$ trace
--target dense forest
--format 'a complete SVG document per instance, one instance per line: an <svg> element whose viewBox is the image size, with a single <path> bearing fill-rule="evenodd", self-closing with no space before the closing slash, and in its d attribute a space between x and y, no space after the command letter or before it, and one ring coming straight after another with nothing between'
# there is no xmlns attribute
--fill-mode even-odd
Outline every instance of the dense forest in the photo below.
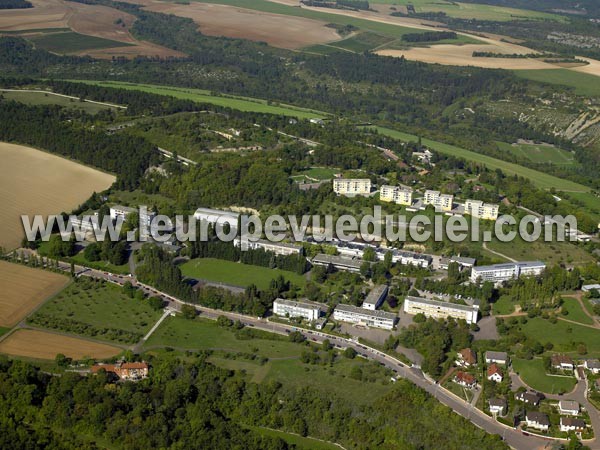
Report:
<svg viewBox="0 0 600 450"><path fill-rule="evenodd" d="M259 450L292 448L281 439L263 436L249 427L270 427L341 443L347 448L359 449L376 448L426 448L499 449L506 448L499 438L486 434L407 381L398 381L391 392L369 406L357 406L326 392L306 387L293 388L277 383L254 384L246 381L240 373L218 368L206 362L206 354L184 360L166 356L151 359L151 377L143 382L110 385L106 375L88 376L67 372L60 376L50 376L28 363L0 358L0 409L4 412L0 418L0 448L96 448L108 444L127 449L168 448L255 449Z"/></svg>

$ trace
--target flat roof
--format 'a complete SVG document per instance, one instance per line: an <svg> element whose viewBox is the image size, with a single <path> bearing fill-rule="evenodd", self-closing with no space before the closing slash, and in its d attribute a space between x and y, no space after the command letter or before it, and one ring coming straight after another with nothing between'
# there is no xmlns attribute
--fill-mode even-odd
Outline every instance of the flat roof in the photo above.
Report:
<svg viewBox="0 0 600 450"><path fill-rule="evenodd" d="M369 310L359 307L353 305L343 304L338 304L335 309L337 310L359 314L366 316L374 317L383 319L394 320L398 317L396 314L383 311L379 310Z"/></svg>
<svg viewBox="0 0 600 450"><path fill-rule="evenodd" d="M317 309L322 310L320 309L326 305L324 305L314 302L310 302L307 300L298 301L296 300L291 300L280 298L276 298L273 303L277 302L277 303L289 306L300 307L310 309Z"/></svg>
<svg viewBox="0 0 600 450"><path fill-rule="evenodd" d="M428 304L426 305L455 309L463 311L470 312L478 310L478 307L474 305L475 306L464 305L447 302L440 301L418 297L408 296L405 299L417 303Z"/></svg>
<svg viewBox="0 0 600 450"><path fill-rule="evenodd" d="M128 212L137 212L138 210L138 209L118 204L110 207L110 209L117 209Z"/></svg>
<svg viewBox="0 0 600 450"><path fill-rule="evenodd" d="M201 207L196 209L195 214L201 214L222 215L226 215L230 216L239 217L240 215L239 213L231 211L221 210Z"/></svg>
<svg viewBox="0 0 600 450"><path fill-rule="evenodd" d="M302 248L302 246L300 245L290 243L282 242L272 242L264 239L260 239L255 242L262 244L276 246L295 249L298 250ZM248 241L251 242L253 241Z"/></svg>
<svg viewBox="0 0 600 450"><path fill-rule="evenodd" d="M456 262L460 264L474 265L477 259L473 258L457 256L452 256L450 259L451 262Z"/></svg>
<svg viewBox="0 0 600 450"><path fill-rule="evenodd" d="M364 262L363 260L357 260L350 258L336 255L318 254L311 260L318 263L337 264L344 265L358 269L361 267Z"/></svg>
<svg viewBox="0 0 600 450"><path fill-rule="evenodd" d="M505 263L492 265L482 266L476 266L472 268L477 271L492 270L511 269L517 267L517 266L521 268L526 267L541 267L541 266L545 267L545 263L538 261L525 261L527 262Z"/></svg>

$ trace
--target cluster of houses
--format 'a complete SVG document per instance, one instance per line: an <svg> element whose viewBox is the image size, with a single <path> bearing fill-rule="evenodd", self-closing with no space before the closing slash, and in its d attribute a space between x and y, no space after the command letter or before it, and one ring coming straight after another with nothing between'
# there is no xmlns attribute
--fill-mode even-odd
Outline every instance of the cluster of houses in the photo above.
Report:
<svg viewBox="0 0 600 450"><path fill-rule="evenodd" d="M487 367L486 375L488 380L498 383L501 383L504 379L504 372L501 366L506 366L509 361L508 356L506 352L487 351L485 354L485 360ZM464 348L457 353L457 358L454 363L459 367L467 369L475 367L478 363L477 354L470 348ZM477 386L477 381L474 375L465 371L460 370L456 372L453 381L461 386L471 389Z"/></svg>
<svg viewBox="0 0 600 450"><path fill-rule="evenodd" d="M581 433L585 431L587 427L586 421L579 417L581 410L579 403L572 400L560 400L557 405L557 410L560 415L559 426L561 432L572 432ZM547 414L542 412L532 410L525 413L525 423L527 427L544 432L550 431L551 423ZM515 399L525 404L536 408L544 398L541 394L533 392L520 392L515 397Z"/></svg>

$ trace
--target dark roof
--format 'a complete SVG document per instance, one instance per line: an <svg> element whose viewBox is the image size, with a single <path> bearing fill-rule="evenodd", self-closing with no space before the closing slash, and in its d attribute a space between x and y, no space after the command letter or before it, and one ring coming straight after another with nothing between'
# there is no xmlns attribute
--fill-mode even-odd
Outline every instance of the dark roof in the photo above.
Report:
<svg viewBox="0 0 600 450"><path fill-rule="evenodd" d="M516 394L515 398L518 400L530 403L537 404L542 398L539 393L533 392L522 392L517 394Z"/></svg>
<svg viewBox="0 0 600 450"><path fill-rule="evenodd" d="M551 359L552 365L556 365L567 364L573 365L574 363L571 357L570 357L566 355L552 355Z"/></svg>
<svg viewBox="0 0 600 450"><path fill-rule="evenodd" d="M506 400L499 398L493 398L489 399L489 405L491 406L506 407L507 403Z"/></svg>
<svg viewBox="0 0 600 450"><path fill-rule="evenodd" d="M486 359L501 360L505 361L509 358L506 352L488 351L486 351L485 356Z"/></svg>
<svg viewBox="0 0 600 450"><path fill-rule="evenodd" d="M568 426L573 426L577 428L578 429L584 429L586 428L586 424L584 420L576 418L568 417L561 417L560 420L561 425Z"/></svg>
<svg viewBox="0 0 600 450"><path fill-rule="evenodd" d="M475 364L477 361L477 356L475 352L470 348L465 348L460 351L461 356L463 360L464 361L469 364Z"/></svg>
<svg viewBox="0 0 600 450"><path fill-rule="evenodd" d="M526 418L527 420L535 422L541 425L545 425L550 426L550 422L548 417L546 414L535 411L530 411L526 413Z"/></svg>

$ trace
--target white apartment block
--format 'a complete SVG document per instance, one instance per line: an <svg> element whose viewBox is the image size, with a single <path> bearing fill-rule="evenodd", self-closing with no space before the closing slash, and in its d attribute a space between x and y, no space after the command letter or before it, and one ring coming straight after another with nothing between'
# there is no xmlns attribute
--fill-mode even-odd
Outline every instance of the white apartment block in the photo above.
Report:
<svg viewBox="0 0 600 450"><path fill-rule="evenodd" d="M412 195L413 193L411 189L405 188L398 186L383 185L380 189L380 200L384 202L393 202L400 205L405 205L410 206L412 203Z"/></svg>
<svg viewBox="0 0 600 450"><path fill-rule="evenodd" d="M474 200L468 199L465 203L465 213L469 214L474 217L485 220L496 220L498 217L499 205L495 204L485 203L479 200Z"/></svg>
<svg viewBox="0 0 600 450"><path fill-rule="evenodd" d="M392 330L397 320L397 315L383 311L378 310L374 311L369 310L351 305L343 304L338 304L333 313L333 319L339 321L347 322L372 327Z"/></svg>
<svg viewBox="0 0 600 450"><path fill-rule="evenodd" d="M271 252L277 255L285 256L292 255L297 255L301 254L303 247L295 244L280 242L273 242L262 239L255 241L240 238L234 241L234 245L237 246L241 245L242 250L253 250L262 249L266 251Z"/></svg>
<svg viewBox="0 0 600 450"><path fill-rule="evenodd" d="M354 179L334 178L333 181L333 189L336 194L341 195L351 196L360 195L369 195L371 190L371 179Z"/></svg>
<svg viewBox="0 0 600 450"><path fill-rule="evenodd" d="M290 317L300 317L312 321L318 319L321 314L321 309L320 305L312 303L299 301L288 300L280 298L276 298L273 303L273 313L279 316Z"/></svg>
<svg viewBox="0 0 600 450"><path fill-rule="evenodd" d="M433 205L437 210L446 211L451 211L453 203L453 195L447 194L441 194L439 191L427 190L425 192L423 203L426 205Z"/></svg>
<svg viewBox="0 0 600 450"><path fill-rule="evenodd" d="M371 290L365 299L361 307L373 311L378 309L386 298L388 291L388 285L377 285Z"/></svg>
<svg viewBox="0 0 600 450"><path fill-rule="evenodd" d="M404 302L404 312L411 315L415 315L421 313L427 317L431 317L437 319L445 319L449 317L456 319L463 319L469 324L476 323L478 319L479 307L476 305L471 306L451 303L417 297L407 296Z"/></svg>
<svg viewBox="0 0 600 450"><path fill-rule="evenodd" d="M145 208L146 207L138 209L120 205L115 205L110 208L110 216L112 220L116 220L120 218L124 220L132 213L138 213L139 223L144 227L150 227L152 220L156 217L156 213Z"/></svg>
<svg viewBox="0 0 600 450"><path fill-rule="evenodd" d="M474 283L479 280L484 281L490 281L496 284L523 276L537 276L542 274L546 267L545 263L538 261L531 262L523 262L499 264L487 266L474 266L471 270L470 280Z"/></svg>

